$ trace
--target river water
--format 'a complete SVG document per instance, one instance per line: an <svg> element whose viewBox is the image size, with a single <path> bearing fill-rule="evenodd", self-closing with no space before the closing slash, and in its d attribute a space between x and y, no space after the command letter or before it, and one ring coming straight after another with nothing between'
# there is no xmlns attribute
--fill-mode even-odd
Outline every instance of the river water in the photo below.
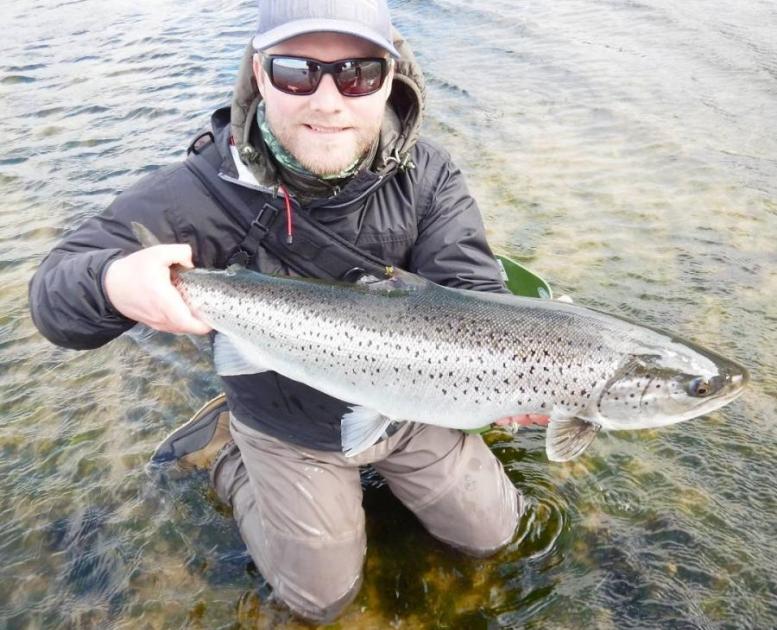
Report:
<svg viewBox="0 0 777 630"><path fill-rule="evenodd" d="M392 1L394 21L412 44L429 82L426 133L448 147L478 197L493 247L528 264L577 301L674 331L743 362L754 378L742 399L702 419L655 431L606 434L577 462L561 465L546 462L541 428L487 437L531 505L514 545L491 561L471 561L432 540L374 477L365 477L369 546L364 589L339 623L343 628L547 628L764 628L777 626L777 431L774 424L777 393L777 271L777 6L771 1L482 0ZM269 600L266 584L250 566L230 514L212 495L203 476L149 474L144 466L157 441L219 389L206 356L190 338L135 331L94 352L80 353L52 347L36 333L27 313L26 284L39 261L64 233L102 208L143 174L183 157L185 147L217 106L227 103L239 58L255 22L253 2L153 0L7 1L0 50L0 106L3 134L0 175L0 627L295 627L296 623Z"/></svg>

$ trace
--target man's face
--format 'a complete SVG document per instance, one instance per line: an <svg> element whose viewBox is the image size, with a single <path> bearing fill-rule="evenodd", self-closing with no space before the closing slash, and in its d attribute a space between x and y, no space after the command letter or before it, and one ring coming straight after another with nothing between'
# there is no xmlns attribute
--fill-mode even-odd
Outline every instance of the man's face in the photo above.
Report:
<svg viewBox="0 0 777 630"><path fill-rule="evenodd" d="M325 73L315 93L307 96L287 94L275 88L262 68L260 56L255 54L253 67L259 90L264 100L266 119L273 133L287 151L312 173L319 175L334 175L346 169L367 152L379 135L387 100L390 94L393 68L379 92L365 96L349 97L340 94L331 75ZM266 50L266 54L302 56L325 62L362 57L386 57L385 51L362 39L338 33L313 33L295 37Z"/></svg>

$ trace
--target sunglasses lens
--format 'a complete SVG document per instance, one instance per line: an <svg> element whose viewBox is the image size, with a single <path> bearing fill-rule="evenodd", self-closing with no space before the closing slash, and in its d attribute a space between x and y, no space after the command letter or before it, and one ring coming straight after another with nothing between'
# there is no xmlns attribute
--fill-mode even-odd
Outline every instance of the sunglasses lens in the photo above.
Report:
<svg viewBox="0 0 777 630"><path fill-rule="evenodd" d="M315 92L321 80L323 73L331 73L338 89L343 96L363 96L371 94L379 90L384 83L387 72L387 63L385 59L354 59L328 63L300 57L269 56L264 60L265 68L270 74L273 85L279 90L289 94L309 95Z"/></svg>
<svg viewBox="0 0 777 630"><path fill-rule="evenodd" d="M272 59L272 82L277 89L290 94L309 95L315 91L320 81L321 74L319 66L313 62L303 59L278 57Z"/></svg>
<svg viewBox="0 0 777 630"><path fill-rule="evenodd" d="M334 75L336 84L340 92L346 96L361 96L371 94L379 90L383 83L385 76L385 62L377 59L370 60L348 60L339 64Z"/></svg>

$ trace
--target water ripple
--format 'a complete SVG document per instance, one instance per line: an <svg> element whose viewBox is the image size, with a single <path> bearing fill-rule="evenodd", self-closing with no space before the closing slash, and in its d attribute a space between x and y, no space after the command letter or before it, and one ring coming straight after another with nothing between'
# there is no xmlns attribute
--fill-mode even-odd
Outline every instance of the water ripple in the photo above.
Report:
<svg viewBox="0 0 777 630"><path fill-rule="evenodd" d="M753 385L744 397L713 415L664 430L601 435L581 459L563 466L546 462L542 429L487 437L528 504L515 539L503 553L489 560L470 560L433 540L376 477L364 476L369 541L365 588L342 622L344 627L774 627L777 623L777 502L770 463L775 460L777 391L775 312L777 215L777 137L769 131L776 94L775 3L758 0L731 8L720 3L511 1L397 0L391 3L396 23L412 43L429 83L425 133L445 145L465 174L482 210L492 245L528 263L577 301L671 330L737 358L753 369ZM36 333L27 313L26 285L38 261L74 225L100 211L142 175L181 158L191 137L207 124L211 110L227 103L239 58L255 24L255 3L113 3L109 10L96 0L45 3L13 0L7 5L0 71L6 149L0 157L0 286L4 308L0 310L0 553L0 624L12 627L117 627L226 626L238 620L247 626L296 627L268 601L267 587L250 567L228 510L218 504L203 477L148 478L143 468L158 439L219 390L206 354L191 341L137 330L99 350L85 354L51 347Z"/></svg>

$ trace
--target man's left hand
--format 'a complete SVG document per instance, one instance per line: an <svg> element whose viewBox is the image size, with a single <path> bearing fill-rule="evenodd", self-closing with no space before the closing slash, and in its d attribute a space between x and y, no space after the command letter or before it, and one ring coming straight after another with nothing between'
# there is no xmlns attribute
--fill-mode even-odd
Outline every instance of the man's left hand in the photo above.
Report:
<svg viewBox="0 0 777 630"><path fill-rule="evenodd" d="M501 426L510 425L529 426L533 424L547 426L550 420L549 416L537 414L523 414L521 415L509 416L496 421L494 424Z"/></svg>

